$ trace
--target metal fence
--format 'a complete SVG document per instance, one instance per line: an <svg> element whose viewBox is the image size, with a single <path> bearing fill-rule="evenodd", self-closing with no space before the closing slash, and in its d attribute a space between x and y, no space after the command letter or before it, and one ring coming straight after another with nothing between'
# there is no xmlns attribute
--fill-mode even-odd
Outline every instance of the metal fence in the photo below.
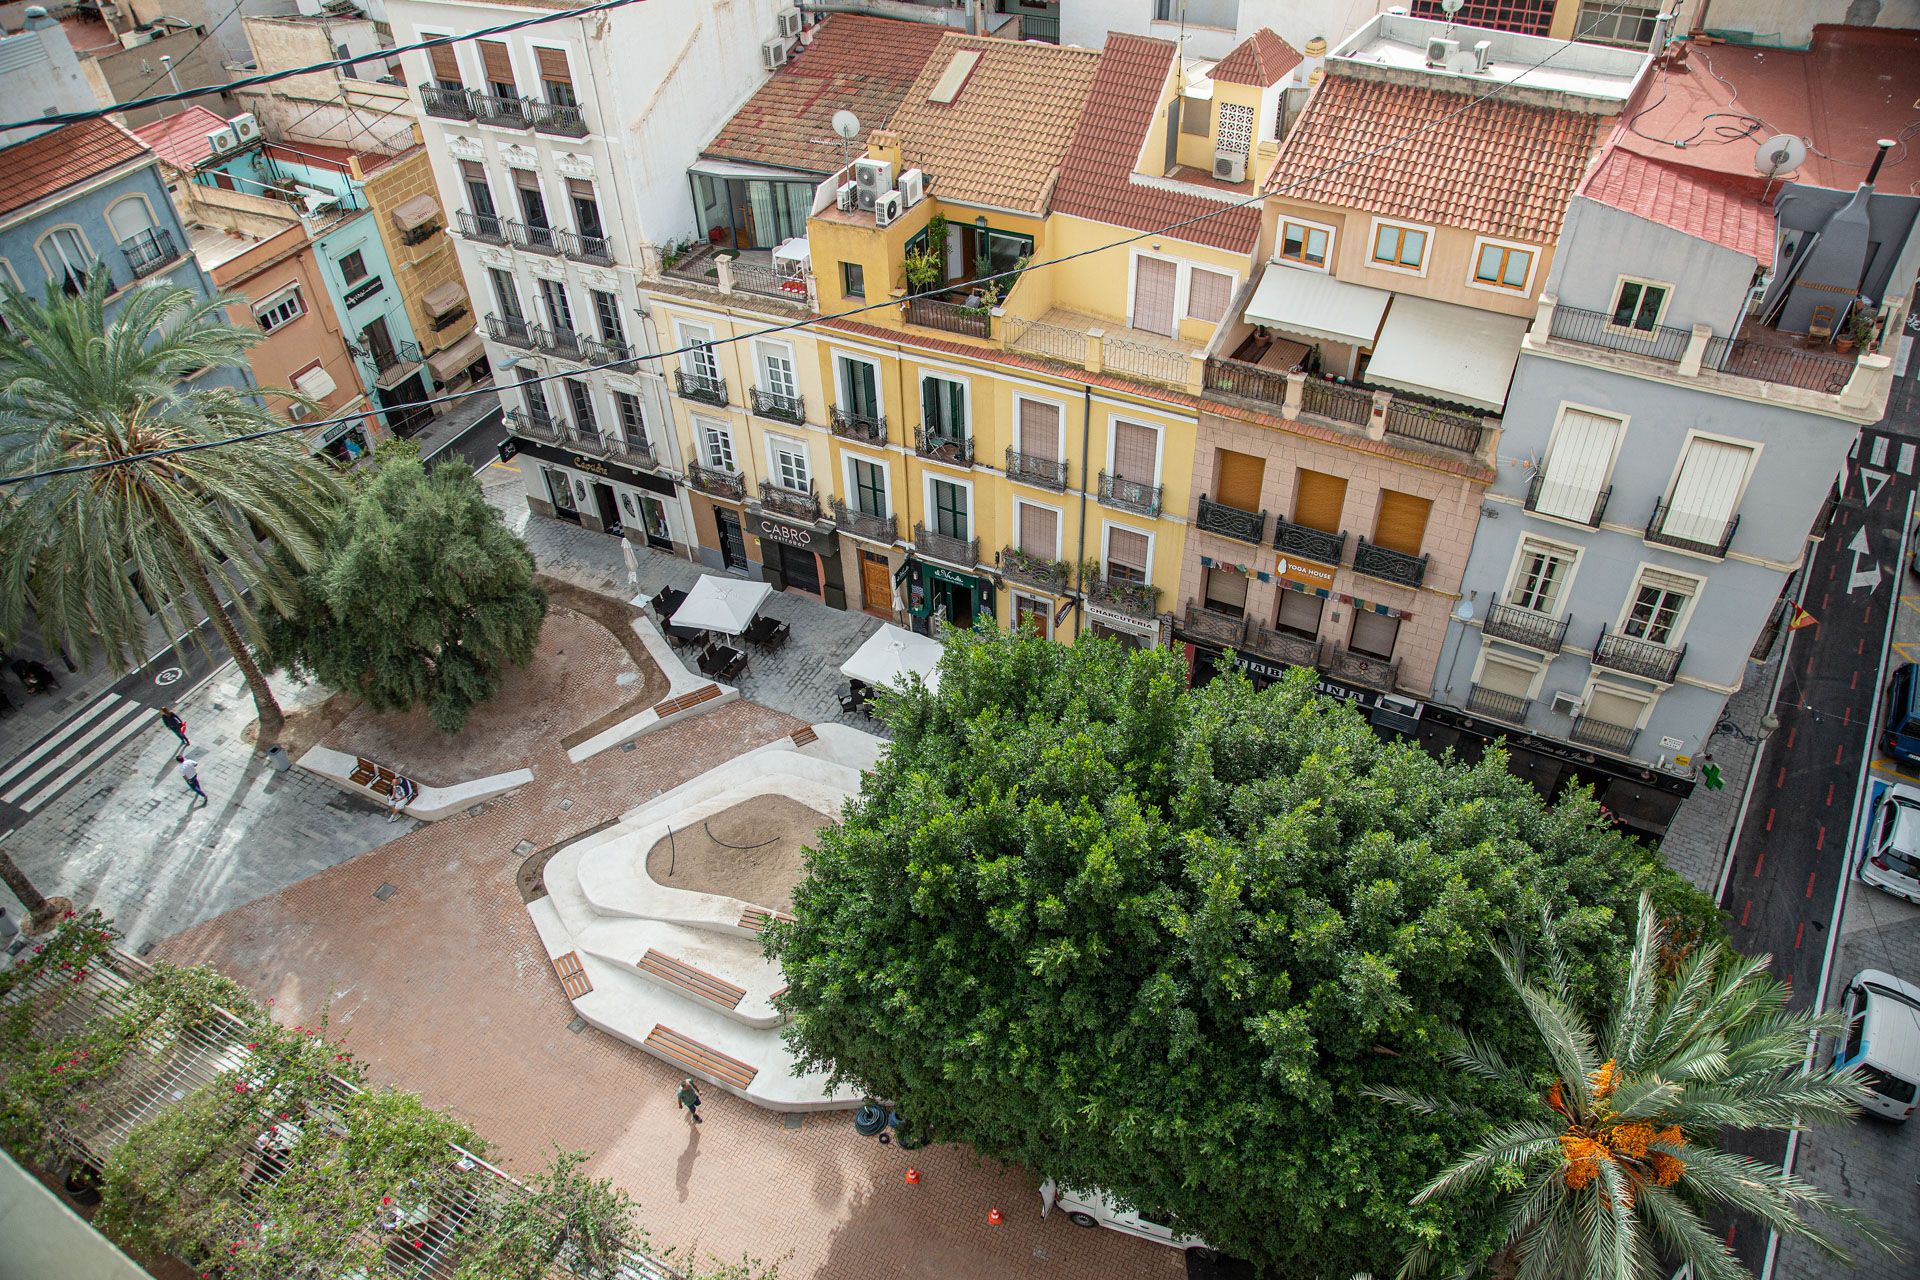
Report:
<svg viewBox="0 0 1920 1280"><path fill-rule="evenodd" d="M1617 324L1611 314L1556 304L1553 313L1550 332L1554 338L1648 357L1676 365L1685 353L1690 337L1689 330L1660 325L1649 328Z"/></svg>
<svg viewBox="0 0 1920 1280"><path fill-rule="evenodd" d="M1358 389L1323 380L1308 378L1303 385L1302 407L1307 412L1352 425L1365 426L1371 417L1372 394Z"/></svg>
<svg viewBox="0 0 1920 1280"><path fill-rule="evenodd" d="M1004 322L1008 348L1024 353L1061 361L1083 367L1087 364L1089 346L1087 334L1083 331L1030 319L1008 317Z"/></svg>
<svg viewBox="0 0 1920 1280"><path fill-rule="evenodd" d="M1841 356L1759 344L1744 339L1715 337L1708 340L1703 361L1703 368L1823 393L1837 395L1844 390L1853 373L1855 361Z"/></svg>
<svg viewBox="0 0 1920 1280"><path fill-rule="evenodd" d="M1388 434L1471 454L1478 450L1483 434L1483 424L1479 418L1423 404L1396 395L1388 403L1386 413L1386 430Z"/></svg>
<svg viewBox="0 0 1920 1280"><path fill-rule="evenodd" d="M1182 388L1187 385L1191 356L1185 353L1117 337L1107 337L1103 343L1103 367L1110 371L1145 380Z"/></svg>

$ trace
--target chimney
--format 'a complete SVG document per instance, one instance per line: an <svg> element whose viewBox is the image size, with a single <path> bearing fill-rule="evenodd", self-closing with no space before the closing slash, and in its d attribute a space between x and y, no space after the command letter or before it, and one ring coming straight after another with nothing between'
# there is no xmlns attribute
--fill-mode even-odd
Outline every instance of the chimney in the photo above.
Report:
<svg viewBox="0 0 1920 1280"><path fill-rule="evenodd" d="M1872 187L1888 154L1895 144L1895 140L1887 139L1879 139L1877 143L1878 151L1872 163L1863 184L1868 188Z"/></svg>
<svg viewBox="0 0 1920 1280"><path fill-rule="evenodd" d="M902 172L902 138L897 132L881 130L871 133L867 153L868 157L874 160L891 164L896 175Z"/></svg>

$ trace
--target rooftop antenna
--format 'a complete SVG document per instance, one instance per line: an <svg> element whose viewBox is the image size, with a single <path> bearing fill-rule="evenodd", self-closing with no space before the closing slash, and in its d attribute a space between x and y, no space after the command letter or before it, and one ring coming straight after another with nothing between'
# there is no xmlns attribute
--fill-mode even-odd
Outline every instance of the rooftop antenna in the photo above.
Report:
<svg viewBox="0 0 1920 1280"><path fill-rule="evenodd" d="M1755 155L1754 168L1768 179L1763 199L1770 199L1772 183L1783 175L1797 170L1804 161L1808 150L1806 143L1796 136L1789 134L1778 134L1761 143Z"/></svg>
<svg viewBox="0 0 1920 1280"><path fill-rule="evenodd" d="M861 126L857 116L850 110L843 109L835 112L830 123L834 131L841 139L841 154L843 162L846 161L849 144L859 136Z"/></svg>
<svg viewBox="0 0 1920 1280"><path fill-rule="evenodd" d="M1441 8L1446 15L1447 24L1446 33L1449 37L1452 34L1456 15L1463 6L1464 0L1441 0Z"/></svg>

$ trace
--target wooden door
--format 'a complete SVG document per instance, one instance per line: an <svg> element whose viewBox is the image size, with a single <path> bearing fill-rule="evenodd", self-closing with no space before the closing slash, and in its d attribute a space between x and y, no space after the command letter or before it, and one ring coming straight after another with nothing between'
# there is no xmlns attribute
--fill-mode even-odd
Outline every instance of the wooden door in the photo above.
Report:
<svg viewBox="0 0 1920 1280"><path fill-rule="evenodd" d="M1178 268L1174 262L1143 256L1136 258L1136 269L1132 327L1168 336L1174 336L1174 299Z"/></svg>
<svg viewBox="0 0 1920 1280"><path fill-rule="evenodd" d="M892 616L892 586L891 573L886 557L870 552L861 552L861 580L863 607L867 613L888 618Z"/></svg>

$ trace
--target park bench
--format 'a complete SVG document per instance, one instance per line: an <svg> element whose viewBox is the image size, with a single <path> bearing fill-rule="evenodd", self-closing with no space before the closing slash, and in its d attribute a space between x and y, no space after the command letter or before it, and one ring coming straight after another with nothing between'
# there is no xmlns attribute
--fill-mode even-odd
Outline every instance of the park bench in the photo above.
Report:
<svg viewBox="0 0 1920 1280"><path fill-rule="evenodd" d="M637 964L638 969L674 984L691 993L726 1009L736 1009L746 993L744 988L702 971L651 947Z"/></svg>
<svg viewBox="0 0 1920 1280"><path fill-rule="evenodd" d="M570 1000L579 999L593 990L592 982L585 972L577 952L569 952L552 959L551 963L565 993Z"/></svg>
<svg viewBox="0 0 1920 1280"><path fill-rule="evenodd" d="M746 1089L757 1074L757 1067L700 1043L664 1024L657 1024L643 1042L646 1048L681 1065L689 1070L742 1090Z"/></svg>
<svg viewBox="0 0 1920 1280"><path fill-rule="evenodd" d="M762 932L773 919L791 921L795 918L791 914L757 907L747 907L738 923L738 927L757 933Z"/></svg>

